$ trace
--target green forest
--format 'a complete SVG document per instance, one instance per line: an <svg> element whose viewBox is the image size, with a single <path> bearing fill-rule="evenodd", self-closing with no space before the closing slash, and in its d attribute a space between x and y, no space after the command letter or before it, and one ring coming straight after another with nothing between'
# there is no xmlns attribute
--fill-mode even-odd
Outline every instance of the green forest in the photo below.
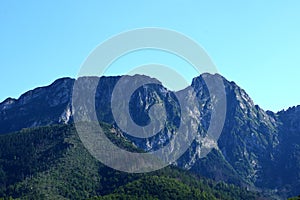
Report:
<svg viewBox="0 0 300 200"><path fill-rule="evenodd" d="M13 133L0 136L0 197L3 199L91 199L95 200L100 199L209 199L256 199L261 197L259 193L249 191L245 188L237 187L233 185L213 181L174 167L169 167L153 172L145 174L131 174L117 171L103 165L89 154L82 144L76 132L74 125L54 125L45 127L26 129ZM120 147L132 151L141 151L136 148L128 141L114 134L110 125L103 124L106 135L116 144Z"/></svg>

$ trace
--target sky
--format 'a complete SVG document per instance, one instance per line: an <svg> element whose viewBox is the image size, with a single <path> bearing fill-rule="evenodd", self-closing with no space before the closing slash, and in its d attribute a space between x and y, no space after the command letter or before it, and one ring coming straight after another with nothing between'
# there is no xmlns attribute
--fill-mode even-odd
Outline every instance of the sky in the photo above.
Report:
<svg viewBox="0 0 300 200"><path fill-rule="evenodd" d="M156 27L174 30L191 38L204 48L215 64L220 74L229 80L235 82L247 92L253 100L265 110L277 111L300 104L300 94L299 90L300 80L300 1L275 1L271 0L237 1L211 1L189 0L185 1L173 0L160 1L156 0L100 1L66 1L27 1L1 0L0 5L0 65L1 69L0 88L0 102L9 97L18 98L21 94L36 87L51 84L56 78L67 77L76 77L83 63L90 53L100 44L113 36L125 31L147 27ZM167 64L177 66L184 63L176 58L172 60L162 53L145 53L134 56L130 59L123 59L122 66L131 64L132 60L138 60L142 64L146 63L153 58L155 63L170 60ZM111 71L111 75L122 74L122 70L117 67Z"/></svg>

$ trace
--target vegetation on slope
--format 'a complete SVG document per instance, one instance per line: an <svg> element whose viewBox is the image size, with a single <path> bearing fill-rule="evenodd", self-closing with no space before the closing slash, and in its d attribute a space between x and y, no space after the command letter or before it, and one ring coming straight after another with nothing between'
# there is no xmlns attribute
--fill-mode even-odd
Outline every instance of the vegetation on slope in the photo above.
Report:
<svg viewBox="0 0 300 200"><path fill-rule="evenodd" d="M173 167L169 167L158 171L146 174L128 174L114 170L103 165L91 156L81 143L73 125L55 125L51 126L31 129L25 129L19 132L0 136L0 197L6 198L10 197L24 199L86 199L90 198L99 199L175 199L200 199L256 199L258 194L246 191L247 190L223 183L218 183L205 179L197 177L187 172ZM104 129L111 140L116 144L125 149L133 151L140 151L127 141L121 137L117 136L110 125L104 125Z"/></svg>

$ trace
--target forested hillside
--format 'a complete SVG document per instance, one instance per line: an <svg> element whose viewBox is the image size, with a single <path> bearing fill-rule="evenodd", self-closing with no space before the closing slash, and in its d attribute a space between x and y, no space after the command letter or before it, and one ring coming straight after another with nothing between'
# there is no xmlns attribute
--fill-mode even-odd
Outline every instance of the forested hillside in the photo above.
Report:
<svg viewBox="0 0 300 200"><path fill-rule="evenodd" d="M219 183L203 178L201 178L186 171L178 169L174 167L170 167L148 174L132 174L116 171L103 165L91 156L83 146L78 137L73 125L54 125L45 127L26 129L13 133L0 136L0 189L0 196L4 198L39 199L139 199L239 199L255 199L260 196L256 193L250 192L245 189L219 182ZM133 151L141 151L123 138L114 134L112 130L112 126L103 124L107 135L116 144L125 149Z"/></svg>

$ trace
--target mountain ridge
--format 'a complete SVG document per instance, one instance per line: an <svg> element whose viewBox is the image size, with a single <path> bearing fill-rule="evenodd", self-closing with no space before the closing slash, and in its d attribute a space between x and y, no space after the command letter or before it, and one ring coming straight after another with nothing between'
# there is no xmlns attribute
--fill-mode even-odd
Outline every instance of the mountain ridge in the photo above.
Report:
<svg viewBox="0 0 300 200"><path fill-rule="evenodd" d="M255 104L246 92L235 83L227 80L220 75L203 74L193 79L191 86L195 89L199 103L195 110L202 115L194 115L199 123L198 139L194 141L186 153L174 164L180 167L210 178L240 185L269 191L276 194L284 193L282 197L293 195L298 195L300 182L300 165L298 161L300 157L299 137L300 127L300 106L294 107L275 113L271 111L265 111ZM73 122L71 98L75 79L67 78L55 80L51 85L34 89L25 93L18 99L9 98L0 103L0 134L8 133L26 128L57 124L68 124ZM137 108L133 108L133 112L139 119L147 121L147 111L143 111L147 107L152 106L156 101L173 102L168 108L170 125L157 136L146 140L138 140L123 133L124 137L132 141L137 147L150 151L160 148L172 138L172 132L176 131L178 114L176 107L176 100L166 88L159 89L154 87L150 91L142 87L135 94L133 101ZM209 121L214 104L207 89L203 76L207 76L213 79L219 79L223 81L226 93L227 109L224 127L215 147L205 158L201 158L201 150L205 148L205 144L201 138L206 132L209 126ZM97 104L97 116L99 121L115 124L110 107L111 92L121 76L117 77L101 77L95 97ZM128 80L132 79L128 76Z"/></svg>

